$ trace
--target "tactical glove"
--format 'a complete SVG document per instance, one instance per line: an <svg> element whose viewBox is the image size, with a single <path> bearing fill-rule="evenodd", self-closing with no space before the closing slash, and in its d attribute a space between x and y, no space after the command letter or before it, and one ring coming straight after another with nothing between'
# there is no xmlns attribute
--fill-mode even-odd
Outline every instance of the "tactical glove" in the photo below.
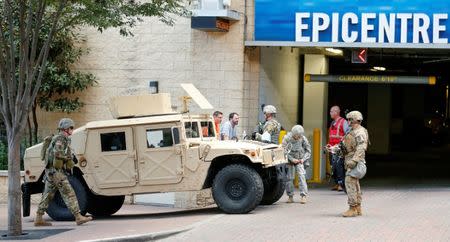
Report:
<svg viewBox="0 0 450 242"><path fill-rule="evenodd" d="M258 133L256 133L255 138L255 140L260 141L262 140L262 135Z"/></svg>
<svg viewBox="0 0 450 242"><path fill-rule="evenodd" d="M73 175L73 168L75 165L74 161L72 160L68 160L65 164L65 169L67 173L68 171L68 173Z"/></svg>
<svg viewBox="0 0 450 242"><path fill-rule="evenodd" d="M78 164L78 160L76 156L73 154L72 155L72 162L73 160L74 164Z"/></svg>

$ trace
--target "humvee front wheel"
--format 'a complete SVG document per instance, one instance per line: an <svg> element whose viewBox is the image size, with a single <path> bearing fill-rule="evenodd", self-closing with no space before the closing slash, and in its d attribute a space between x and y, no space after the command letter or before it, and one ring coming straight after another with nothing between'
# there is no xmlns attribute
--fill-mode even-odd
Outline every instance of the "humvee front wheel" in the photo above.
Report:
<svg viewBox="0 0 450 242"><path fill-rule="evenodd" d="M72 221L75 219L74 217L67 207L63 199L57 190L53 199L49 204L47 211L47 213L53 220L58 221ZM86 189L82 183L77 177L73 176L67 176L68 180L72 187L75 193L77 198L80 211L81 214L84 215L86 214L88 203L88 195Z"/></svg>
<svg viewBox="0 0 450 242"><path fill-rule="evenodd" d="M260 176L253 168L240 164L234 164L222 168L215 177L212 186L212 194L216 203L221 210L227 213L237 214L240 213L247 213L253 210L261 201L264 191L264 186Z"/></svg>
<svg viewBox="0 0 450 242"><path fill-rule="evenodd" d="M109 216L117 212L122 206L124 202L125 196L121 195L122 196L105 196L93 194L90 194L89 206L87 211L94 216L99 217Z"/></svg>

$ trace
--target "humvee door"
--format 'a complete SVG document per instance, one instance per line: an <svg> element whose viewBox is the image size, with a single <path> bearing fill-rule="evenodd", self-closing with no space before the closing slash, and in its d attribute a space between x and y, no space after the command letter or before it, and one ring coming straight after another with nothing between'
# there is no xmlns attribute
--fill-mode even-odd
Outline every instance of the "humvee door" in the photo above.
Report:
<svg viewBox="0 0 450 242"><path fill-rule="evenodd" d="M93 142L91 147L95 147L95 153L93 161L93 175L97 183L100 188L109 188L129 186L134 186L136 182L135 155L135 149L133 143L133 138L132 129L128 127L120 127L120 128L92 130L89 135L90 136L89 140Z"/></svg>
<svg viewBox="0 0 450 242"><path fill-rule="evenodd" d="M164 123L166 124L144 125L136 127L136 139L138 150L138 165L139 183L143 185L165 184L176 183L180 182L183 174L182 159L182 146L180 143L180 131L176 123Z"/></svg>

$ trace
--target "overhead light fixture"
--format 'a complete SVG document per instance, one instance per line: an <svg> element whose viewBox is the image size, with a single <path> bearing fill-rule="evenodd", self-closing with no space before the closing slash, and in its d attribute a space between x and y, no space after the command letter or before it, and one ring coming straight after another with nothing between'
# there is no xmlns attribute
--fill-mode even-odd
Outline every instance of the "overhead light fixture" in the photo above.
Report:
<svg viewBox="0 0 450 242"><path fill-rule="evenodd" d="M331 48L325 48L325 50L329 52L334 54L341 55L343 54L343 51L341 49Z"/></svg>
<svg viewBox="0 0 450 242"><path fill-rule="evenodd" d="M384 71L387 69L385 67L379 66L375 66L372 68L378 71Z"/></svg>

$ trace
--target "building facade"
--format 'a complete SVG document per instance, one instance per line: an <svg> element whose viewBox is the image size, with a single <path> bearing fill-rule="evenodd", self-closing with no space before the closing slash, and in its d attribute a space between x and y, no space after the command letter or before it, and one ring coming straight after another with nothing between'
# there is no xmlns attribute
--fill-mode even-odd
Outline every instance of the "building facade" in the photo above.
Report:
<svg viewBox="0 0 450 242"><path fill-rule="evenodd" d="M450 22L448 18L449 2L444 0L435 1L431 6L426 1L418 0L405 2L401 0L370 2L330 0L310 1L243 0L231 2L231 6L223 6L220 0L196 1L193 18L175 17L175 26L168 26L152 18L146 19L133 30L134 37L121 37L114 28L100 33L93 29L82 29L86 41L81 44L89 50L89 54L83 57L74 68L92 73L97 77L98 85L78 95L86 104L80 111L69 115L79 126L93 120L112 119L108 107L111 96L149 93L149 82L158 82L159 92L171 93L173 107L181 111L181 97L185 95L179 83L193 83L217 110L223 111L225 118L230 111L240 113L238 133L251 132L258 121L262 119L261 104L274 104L278 109L278 119L287 131L298 122L305 127L307 137L311 140L314 127L321 130L321 146L325 145L328 121L328 110L331 105L340 104L346 109L359 109L365 114L372 142L371 153L390 154L397 135L408 131L405 119L421 117L433 108L429 96L439 96L437 109L448 118L448 72L440 70L449 52ZM339 82L335 83L325 81L305 82L305 74L323 75L420 76L435 76L438 82L432 87L428 83L400 86L396 83ZM52 132L58 120L67 114L40 112L39 119L42 135ZM366 50L369 54L364 63L353 63L351 59L355 51ZM326 157L321 153L321 179L326 178ZM212 27L194 18L204 18L217 24ZM200 112L193 103L191 112ZM410 93L417 98L409 99ZM228 19L230 13L236 18Z"/></svg>

